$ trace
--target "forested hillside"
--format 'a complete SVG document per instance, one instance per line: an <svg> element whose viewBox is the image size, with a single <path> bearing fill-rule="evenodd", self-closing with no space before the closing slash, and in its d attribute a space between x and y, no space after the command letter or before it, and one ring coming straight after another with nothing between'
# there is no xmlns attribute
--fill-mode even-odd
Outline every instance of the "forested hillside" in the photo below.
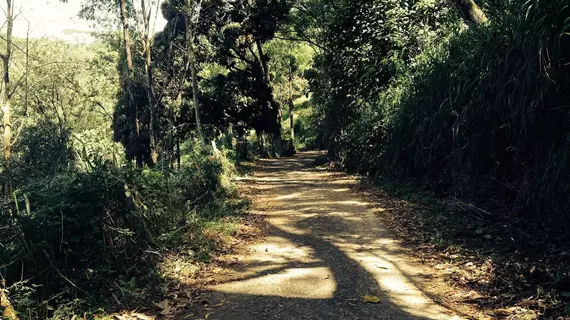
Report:
<svg viewBox="0 0 570 320"><path fill-rule="evenodd" d="M172 259L193 277L220 253L227 252L244 221L248 202L237 193L235 179L244 161L292 156L299 150L326 149L326 165L394 185L405 185L442 203L451 200L484 226L500 225L511 231L505 240L518 260L510 260L514 276L529 286L507 292L527 299L548 296L530 307L539 315L554 317L570 314L570 279L567 256L570 197L570 110L570 2L566 0L181 0L81 0L80 18L94 24L93 40L76 44L52 38L21 37L27 31L13 29L21 14L15 0L4 0L0 44L3 76L0 89L3 147L0 168L2 210L0 214L0 261L2 318L11 319L88 319L120 309L135 309L160 295ZM165 27L155 28L161 16ZM476 226L472 233L487 233Z"/></svg>

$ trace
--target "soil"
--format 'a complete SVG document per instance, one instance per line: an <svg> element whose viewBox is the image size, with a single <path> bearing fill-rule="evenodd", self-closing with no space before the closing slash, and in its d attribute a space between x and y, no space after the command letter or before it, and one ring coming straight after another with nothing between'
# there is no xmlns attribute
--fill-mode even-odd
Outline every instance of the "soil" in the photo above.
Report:
<svg viewBox="0 0 570 320"><path fill-rule="evenodd" d="M443 280L444 272L419 263L417 257L402 245L387 227L382 216L388 209L368 200L354 190L358 183L355 178L314 165L318 152L305 152L289 158L256 161L252 175L241 179L243 189L252 202L251 215L263 218L264 226L263 236L234 253L222 258L222 268L210 269L211 275L203 275L211 280L199 296L199 309L184 318L191 319L390 319L465 319L474 313L465 306L454 305L454 296L462 293Z"/></svg>

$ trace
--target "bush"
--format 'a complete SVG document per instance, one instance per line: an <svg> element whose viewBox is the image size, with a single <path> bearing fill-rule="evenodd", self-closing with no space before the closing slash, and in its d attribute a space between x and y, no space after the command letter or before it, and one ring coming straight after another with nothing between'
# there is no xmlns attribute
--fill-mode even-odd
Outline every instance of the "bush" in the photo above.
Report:
<svg viewBox="0 0 570 320"><path fill-rule="evenodd" d="M218 218L230 210L218 210L233 191L231 181L226 177L233 172L233 165L221 154L214 156L199 151L177 171L164 171L153 169L118 168L108 163L101 163L89 171L65 171L48 178L36 179L15 193L16 207L12 216L2 215L3 224L10 232L2 233L0 241L5 245L0 253L0 263L6 267L4 272L16 310L26 313L25 318L41 318L59 311L52 311L55 304L74 310L81 306L85 307L85 302L69 304L74 298L86 298L88 303L96 302L88 298L100 295L112 298L112 293L124 295L125 291L117 288L117 282L126 285L156 258L147 249L164 250L176 249L176 245L194 240L189 246L197 251L210 249L205 242L201 242L203 222Z"/></svg>
<svg viewBox="0 0 570 320"><path fill-rule="evenodd" d="M18 185L34 179L50 176L69 169L75 159L71 145L70 140L71 133L69 129L49 121L43 120L31 126L26 126L22 131L20 138L13 151L15 155L14 159L16 163L16 170L12 172L13 178Z"/></svg>

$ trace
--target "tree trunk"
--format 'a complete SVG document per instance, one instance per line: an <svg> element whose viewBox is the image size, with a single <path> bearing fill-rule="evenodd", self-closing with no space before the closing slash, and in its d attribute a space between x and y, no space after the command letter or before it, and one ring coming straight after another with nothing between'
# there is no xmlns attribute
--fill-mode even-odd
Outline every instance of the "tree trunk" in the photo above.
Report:
<svg viewBox="0 0 570 320"><path fill-rule="evenodd" d="M256 135L258 140L258 144L259 150L258 149L259 155L263 158L267 157L266 156L263 133L260 131L256 131Z"/></svg>
<svg viewBox="0 0 570 320"><path fill-rule="evenodd" d="M280 157L283 153L283 143L281 134L280 133L275 133L271 134L272 142L272 146L271 150L272 154L272 157Z"/></svg>
<svg viewBox="0 0 570 320"><path fill-rule="evenodd" d="M289 71L289 75L288 79L289 85L289 95L288 99L289 109L290 134L290 138L291 140L290 145L291 151L295 152L296 151L295 144L294 121L294 105L292 89L292 79L293 81L292 71L290 67Z"/></svg>
<svg viewBox="0 0 570 320"><path fill-rule="evenodd" d="M181 159L180 142L180 138L176 138L176 159L177 169L180 170L181 166Z"/></svg>
<svg viewBox="0 0 570 320"><path fill-rule="evenodd" d="M134 69L131 51L131 43L129 31L129 27L127 10L126 5L126 0L120 0L120 7L122 22L124 42L126 56L126 60L128 73L128 78L131 82L134 78Z"/></svg>
<svg viewBox="0 0 570 320"><path fill-rule="evenodd" d="M295 140L294 123L294 107L292 103L290 101L289 108L289 112L290 132L290 148L292 152L296 152Z"/></svg>
<svg viewBox="0 0 570 320"><path fill-rule="evenodd" d="M176 118L176 114L171 106L168 111L169 130L173 136L176 144L175 159L177 165L177 169L180 170L181 161L180 146L180 133L175 131L176 125L177 125ZM176 95L175 104L178 110L180 110L182 103L182 92L178 90L178 94Z"/></svg>
<svg viewBox="0 0 570 320"><path fill-rule="evenodd" d="M5 202L10 202L12 191L12 160L11 156L12 142L11 101L10 70L10 63L12 51L12 38L14 17L13 16L13 0L6 0L6 12L5 10L7 27L6 36L6 51L1 56L3 64L3 80L0 99L3 99L2 103L3 121L3 153L5 161L6 182L5 189Z"/></svg>
<svg viewBox="0 0 570 320"><path fill-rule="evenodd" d="M4 187L4 204L10 203L12 195L12 159L11 155L12 143L11 98L10 73L10 64L12 49L12 38L14 18L13 15L13 0L6 0L6 6L5 13L7 29L6 32L6 49L5 53L1 55L4 73L3 72L2 88L0 94L0 99L3 99L2 109L3 113L3 153L5 161L5 173L6 179ZM2 309L2 318L10 320L15 320L19 319L6 294L6 281L2 280L2 285L0 289L0 306ZM8 213L11 215L11 209L8 209Z"/></svg>
<svg viewBox="0 0 570 320"><path fill-rule="evenodd" d="M195 110L195 116L196 124L198 135L202 144L204 145L206 144L204 135L202 129L200 110L199 99L199 91L197 77L196 61L195 56L194 49L190 49L191 53L191 60L190 64L192 83L193 102ZM193 43L191 43L189 47L193 47Z"/></svg>
<svg viewBox="0 0 570 320"><path fill-rule="evenodd" d="M267 59L263 51L262 45L259 39L255 39L256 44L260 60L262 66L265 79L268 85L270 81Z"/></svg>
<svg viewBox="0 0 570 320"><path fill-rule="evenodd" d="M267 91L267 94L270 112L274 114L275 118L275 127L271 131L272 146L271 150L274 156L280 156L283 149L282 145L281 126L282 121L281 114L279 106L274 99L272 90L270 82L271 82L268 65L268 59L264 53L261 41L256 38L255 41L258 53L262 71L263 75L263 83Z"/></svg>
<svg viewBox="0 0 570 320"><path fill-rule="evenodd" d="M247 136L244 135L243 137L242 135L243 147L241 158L245 160L249 159L248 158L248 143Z"/></svg>
<svg viewBox="0 0 570 320"><path fill-rule="evenodd" d="M485 14L476 3L472 0L448 0L448 3L457 10L467 24L474 25L483 24L488 20Z"/></svg>
<svg viewBox="0 0 570 320"><path fill-rule="evenodd" d="M126 0L120 0L121 23L122 23L127 69L128 74L126 82L127 98L127 103L131 112L133 112L131 123L131 131L135 136L135 154L137 167L143 167L143 156L141 148L140 127L140 122L138 118L138 111L132 91L132 83L134 80L134 69L131 50L131 41L129 31L128 15L126 5Z"/></svg>
<svg viewBox="0 0 570 320"><path fill-rule="evenodd" d="M199 90L197 76L197 62L195 48L195 30L200 17L201 1L196 1L192 7L192 1L189 1L189 5L186 20L186 34L191 75L192 83L193 102L195 110L195 117L198 136L203 146L207 144L203 133L201 119L199 100Z"/></svg>
<svg viewBox="0 0 570 320"><path fill-rule="evenodd" d="M142 42L144 50L144 56L146 76L147 94L149 106L150 119L149 120L149 130L151 154L152 159L155 164L158 162L158 137L156 127L156 111L157 105L152 87L153 79L151 53L150 30L150 21L151 11L147 13L145 0L141 0L141 4L144 33L143 34Z"/></svg>

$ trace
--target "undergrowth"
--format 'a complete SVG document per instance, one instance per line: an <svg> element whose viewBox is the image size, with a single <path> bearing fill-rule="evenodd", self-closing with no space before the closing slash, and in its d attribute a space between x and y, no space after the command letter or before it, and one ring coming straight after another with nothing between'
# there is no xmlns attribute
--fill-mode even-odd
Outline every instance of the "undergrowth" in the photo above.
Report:
<svg viewBox="0 0 570 320"><path fill-rule="evenodd" d="M464 288L465 293L454 302L476 307L482 314L503 319L558 319L570 314L570 301L567 296L570 291L569 270L567 264L569 246L552 243L548 237L537 237L525 228L526 219L495 216L473 204L451 197L441 197L426 189L419 191L416 183L397 181L387 178L378 178L374 180L362 179L359 189L378 201L384 211L380 211L383 218L409 248L414 248L411 252L423 261L444 272L447 279Z"/></svg>
<svg viewBox="0 0 570 320"><path fill-rule="evenodd" d="M5 281L5 294L21 319L69 319L75 316L86 316L103 313L107 310L135 308L141 304L152 305L151 300L161 293L161 284L166 278L158 266L165 256L175 254L185 259L188 264L199 265L208 261L215 252L224 249L224 237L232 232L247 204L237 196L232 177L236 170L223 151L214 153L194 148L182 161L180 169L118 167L109 162L101 161L87 170L63 170L52 176L32 180L14 193L14 207L10 215L2 215L2 225L0 258L2 277Z"/></svg>

